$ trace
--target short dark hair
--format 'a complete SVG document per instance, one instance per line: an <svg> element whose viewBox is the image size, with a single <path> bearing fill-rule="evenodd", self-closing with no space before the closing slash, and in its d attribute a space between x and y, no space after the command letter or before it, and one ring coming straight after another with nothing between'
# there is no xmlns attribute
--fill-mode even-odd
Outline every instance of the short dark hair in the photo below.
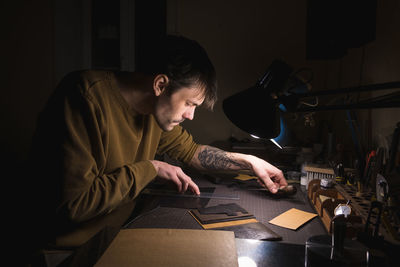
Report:
<svg viewBox="0 0 400 267"><path fill-rule="evenodd" d="M150 75L166 74L170 80L166 91L170 94L184 87L189 87L193 85L198 85L204 89L204 105L211 110L217 100L217 88L216 73L214 67L209 58L204 48L200 44L195 41L182 36L170 35L166 36L153 40L153 44L149 45L138 58L136 65L136 70Z"/></svg>

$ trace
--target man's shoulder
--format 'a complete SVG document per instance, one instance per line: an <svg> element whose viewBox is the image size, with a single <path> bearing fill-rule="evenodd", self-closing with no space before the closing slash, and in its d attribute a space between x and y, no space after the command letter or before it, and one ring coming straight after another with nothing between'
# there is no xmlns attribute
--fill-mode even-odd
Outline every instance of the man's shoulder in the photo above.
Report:
<svg viewBox="0 0 400 267"><path fill-rule="evenodd" d="M111 85L111 80L113 75L114 75L112 71L102 70L80 70L71 72L64 76L62 80L59 85L59 89L63 90L63 89L72 94L77 93L89 98L92 98L96 95L108 94L108 89Z"/></svg>
<svg viewBox="0 0 400 267"><path fill-rule="evenodd" d="M67 74L63 79L65 81L71 81L77 83L81 83L85 88L89 88L93 86L97 83L106 81L110 80L111 75L111 71L101 70L80 70L78 71L74 71Z"/></svg>

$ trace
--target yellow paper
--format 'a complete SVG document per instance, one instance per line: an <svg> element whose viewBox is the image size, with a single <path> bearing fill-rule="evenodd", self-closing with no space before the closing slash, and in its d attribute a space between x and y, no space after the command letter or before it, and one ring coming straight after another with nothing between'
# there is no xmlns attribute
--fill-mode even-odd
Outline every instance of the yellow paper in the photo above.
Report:
<svg viewBox="0 0 400 267"><path fill-rule="evenodd" d="M295 230L308 221L317 216L317 214L307 212L293 208L289 210L276 217L269 221L269 223L290 229Z"/></svg>
<svg viewBox="0 0 400 267"><path fill-rule="evenodd" d="M255 179L257 179L257 177L248 175L246 174L239 173L236 177L233 178L236 179L244 181Z"/></svg>
<svg viewBox="0 0 400 267"><path fill-rule="evenodd" d="M334 201L334 199L330 197L322 195L319 195L319 197L322 204L325 200L329 199L333 199L331 200Z"/></svg>

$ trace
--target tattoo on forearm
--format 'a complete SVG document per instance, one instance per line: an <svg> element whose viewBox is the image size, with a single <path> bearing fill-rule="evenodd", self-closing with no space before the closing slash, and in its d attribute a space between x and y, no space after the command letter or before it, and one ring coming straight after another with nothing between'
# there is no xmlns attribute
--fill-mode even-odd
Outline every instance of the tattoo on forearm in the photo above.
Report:
<svg viewBox="0 0 400 267"><path fill-rule="evenodd" d="M219 170L236 169L247 169L247 166L236 161L228 157L227 152L224 151L213 147L207 147L199 153L198 156L201 166L207 169Z"/></svg>

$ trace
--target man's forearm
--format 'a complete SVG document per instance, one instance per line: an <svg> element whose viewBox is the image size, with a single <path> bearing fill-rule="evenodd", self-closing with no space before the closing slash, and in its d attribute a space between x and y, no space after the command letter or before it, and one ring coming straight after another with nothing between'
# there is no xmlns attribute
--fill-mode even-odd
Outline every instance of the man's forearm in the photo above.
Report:
<svg viewBox="0 0 400 267"><path fill-rule="evenodd" d="M221 171L226 170L250 170L252 174L258 177L260 184L266 187L270 192L275 193L282 187L288 186L282 171L264 160L252 155L231 152L227 152L217 148L209 146L199 146L196 151L190 163L191 166L200 170L217 170Z"/></svg>
<svg viewBox="0 0 400 267"><path fill-rule="evenodd" d="M223 150L214 147L203 145L198 148L195 154L192 159L191 164L194 167L198 169L209 170L246 170L250 168L245 159L244 155L236 153L227 152Z"/></svg>

